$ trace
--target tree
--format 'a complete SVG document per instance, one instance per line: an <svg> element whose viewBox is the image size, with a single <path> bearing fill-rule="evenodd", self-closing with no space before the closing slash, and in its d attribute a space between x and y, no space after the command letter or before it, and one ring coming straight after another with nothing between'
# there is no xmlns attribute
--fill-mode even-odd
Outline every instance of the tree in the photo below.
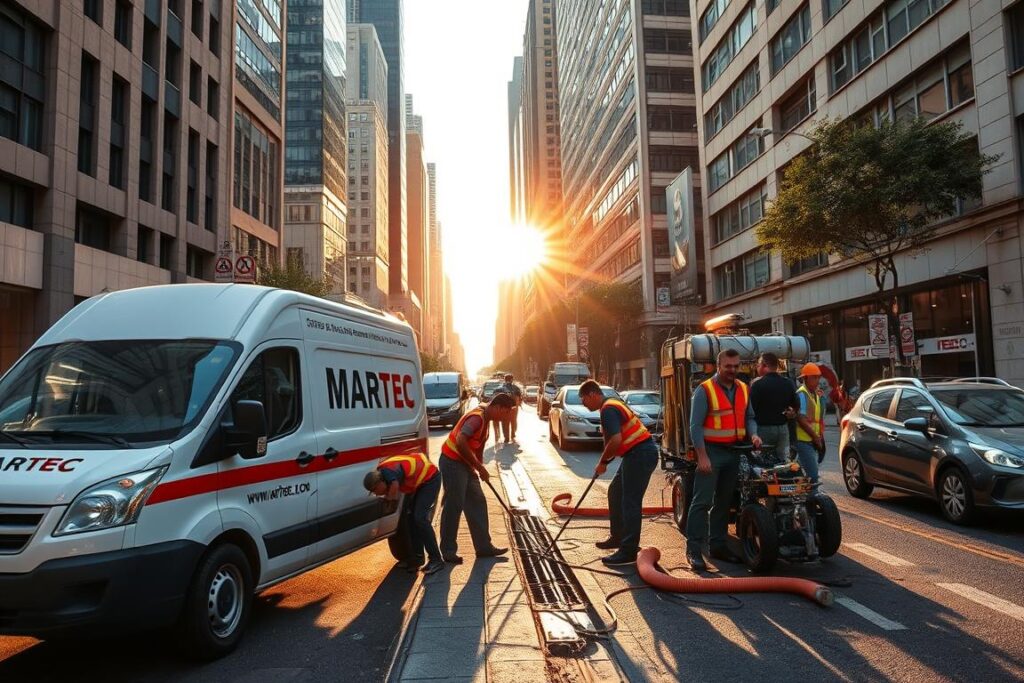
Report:
<svg viewBox="0 0 1024 683"><path fill-rule="evenodd" d="M290 257L284 266L271 262L262 263L258 269L256 283L260 285L296 291L323 298L331 293L334 283L332 279L325 275L319 278L309 275L306 271L300 257Z"/></svg>
<svg viewBox="0 0 1024 683"><path fill-rule="evenodd" d="M420 351L421 367L423 373L453 371L454 369L448 356L430 354Z"/></svg>
<svg viewBox="0 0 1024 683"><path fill-rule="evenodd" d="M779 251L788 264L824 253L838 253L863 263L873 275L880 307L889 317L890 338L894 339L900 306L896 292L900 286L896 255L933 237L940 221L955 214L958 200L981 197L984 170L999 157L978 154L975 139L962 132L960 123L929 123L925 118L902 122L887 122L878 127L859 125L849 121L823 121L807 136L815 143L786 168L778 195L769 206L756 232L765 249Z"/></svg>

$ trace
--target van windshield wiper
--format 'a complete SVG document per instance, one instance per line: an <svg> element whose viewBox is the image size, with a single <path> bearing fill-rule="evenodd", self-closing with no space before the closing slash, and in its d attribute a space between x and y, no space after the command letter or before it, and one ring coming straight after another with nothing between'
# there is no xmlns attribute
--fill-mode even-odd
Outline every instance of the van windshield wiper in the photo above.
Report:
<svg viewBox="0 0 1024 683"><path fill-rule="evenodd" d="M17 444L23 448L27 448L27 443L20 438L11 434L6 431L0 430L0 435Z"/></svg>
<svg viewBox="0 0 1024 683"><path fill-rule="evenodd" d="M27 431L18 432L22 435L50 437L52 439L59 437L81 438L97 442L110 444L125 447L131 447L131 443L119 436L80 430L74 430L55 429L51 430Z"/></svg>

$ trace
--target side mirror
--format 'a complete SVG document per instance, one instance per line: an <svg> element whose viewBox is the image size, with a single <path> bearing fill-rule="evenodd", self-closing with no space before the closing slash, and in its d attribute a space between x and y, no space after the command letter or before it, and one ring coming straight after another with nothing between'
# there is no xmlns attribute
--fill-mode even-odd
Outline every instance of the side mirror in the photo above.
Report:
<svg viewBox="0 0 1024 683"><path fill-rule="evenodd" d="M904 426L907 430L919 432L920 433L927 437L931 437L930 428L930 422L929 418L923 417L916 417L908 419L904 422Z"/></svg>
<svg viewBox="0 0 1024 683"><path fill-rule="evenodd" d="M224 442L225 456L229 457L236 454L245 459L256 459L265 455L267 448L268 426L264 406L260 401L242 400L234 404L232 409L234 420L233 424L225 427Z"/></svg>

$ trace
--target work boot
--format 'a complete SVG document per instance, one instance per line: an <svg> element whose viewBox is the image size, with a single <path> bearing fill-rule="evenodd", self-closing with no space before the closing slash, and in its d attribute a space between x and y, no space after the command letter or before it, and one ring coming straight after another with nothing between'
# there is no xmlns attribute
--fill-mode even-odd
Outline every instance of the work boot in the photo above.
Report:
<svg viewBox="0 0 1024 683"><path fill-rule="evenodd" d="M463 557L456 555L448 555L443 558L444 562L456 565L459 565L463 563Z"/></svg>
<svg viewBox="0 0 1024 683"><path fill-rule="evenodd" d="M686 553L687 560L693 572L702 572L707 570L707 566L701 552L695 549L688 549Z"/></svg>
<svg viewBox="0 0 1024 683"><path fill-rule="evenodd" d="M439 559L435 559L427 563L421 570L425 575L429 575L437 572L444 568L445 564L443 560Z"/></svg>
<svg viewBox="0 0 1024 683"><path fill-rule="evenodd" d="M727 563L736 564L742 564L744 560L725 547L715 547L710 550L710 557Z"/></svg>
<svg viewBox="0 0 1024 683"><path fill-rule="evenodd" d="M607 566L623 566L635 564L637 555L635 552L628 552L621 549L611 555L602 559L603 564Z"/></svg>
<svg viewBox="0 0 1024 683"><path fill-rule="evenodd" d="M506 547L499 547L494 546L484 551L475 553L477 558L484 558L501 556L506 554L510 550Z"/></svg>
<svg viewBox="0 0 1024 683"><path fill-rule="evenodd" d="M613 549L618 549L621 545L621 540L613 536L610 536L603 540L596 542L595 545L598 549L606 550Z"/></svg>

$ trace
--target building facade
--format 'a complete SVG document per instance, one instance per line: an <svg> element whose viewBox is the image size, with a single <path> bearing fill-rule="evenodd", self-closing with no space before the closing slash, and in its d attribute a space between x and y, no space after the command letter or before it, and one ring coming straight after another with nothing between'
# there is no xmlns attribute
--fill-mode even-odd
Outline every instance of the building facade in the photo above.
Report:
<svg viewBox="0 0 1024 683"><path fill-rule="evenodd" d="M428 236L429 308L427 318L430 333L433 337L433 345L436 353L442 357L449 353L449 343L447 331L447 319L450 314L445 294L442 233L442 226L437 217L437 170L435 162L427 162L428 190Z"/></svg>
<svg viewBox="0 0 1024 683"><path fill-rule="evenodd" d="M6 60L0 79L5 113L0 124L0 230L3 234L0 284L0 371L6 369L41 333L81 300L102 292L131 287L213 279L214 255L225 242L262 258L276 258L280 247L282 138L283 9L273 0L243 0L239 4L174 0L138 3L110 0L77 3L54 0L0 1Z"/></svg>
<svg viewBox="0 0 1024 683"><path fill-rule="evenodd" d="M961 202L956 215L939 224L934 238L898 256L901 309L913 314L916 370L924 376L994 375L1024 385L1024 246L1021 242L1022 147L1024 136L1024 5L1007 1L929 0L911 3L898 0L746 2L698 2L699 15L693 18L701 76L698 88L704 183L702 190L706 240L708 311L745 313L751 329L807 335L819 359L834 366L847 385L865 388L888 369L889 359L870 357L867 316L877 311L873 278L862 265L829 253L792 265L759 250L755 226L777 190L786 164L811 144L800 135L822 119L854 117L868 124L917 116L960 123L982 153L1000 155L985 177L981 202ZM773 129L769 135L750 135L751 128Z"/></svg>
<svg viewBox="0 0 1024 683"><path fill-rule="evenodd" d="M421 348L428 354L438 353L433 344L434 337L431 331L429 316L431 309L429 286L429 193L427 167L425 158L422 119L412 113L412 95L406 95L407 126L406 139L407 200L408 286L413 300L418 303L418 322L414 324L420 337Z"/></svg>
<svg viewBox="0 0 1024 683"><path fill-rule="evenodd" d="M615 0L599 3L582 0L564 0L558 3L557 22L551 30L542 20L540 50L556 46L562 194L565 198L561 239L573 249L567 249L567 292L571 297L593 282L640 283L643 306L636 335L623 335L615 367L608 370L612 381L635 386L654 386L657 380L657 356L662 342L683 315L670 296L672 279L667 226L665 188L685 168L699 169L689 3L684 0Z"/></svg>
<svg viewBox="0 0 1024 683"><path fill-rule="evenodd" d="M310 276L330 279L333 295L345 292L347 207L345 201L347 188L346 171L346 20L343 4L314 0L290 0L288 14L286 82L287 86L285 168L285 235L286 257L301 264Z"/></svg>
<svg viewBox="0 0 1024 683"><path fill-rule="evenodd" d="M348 205L350 209L348 227L348 293L359 296L372 306L383 309L389 308L389 176L387 116L387 64L374 27L369 24L349 24L348 33L350 68L348 76Z"/></svg>

